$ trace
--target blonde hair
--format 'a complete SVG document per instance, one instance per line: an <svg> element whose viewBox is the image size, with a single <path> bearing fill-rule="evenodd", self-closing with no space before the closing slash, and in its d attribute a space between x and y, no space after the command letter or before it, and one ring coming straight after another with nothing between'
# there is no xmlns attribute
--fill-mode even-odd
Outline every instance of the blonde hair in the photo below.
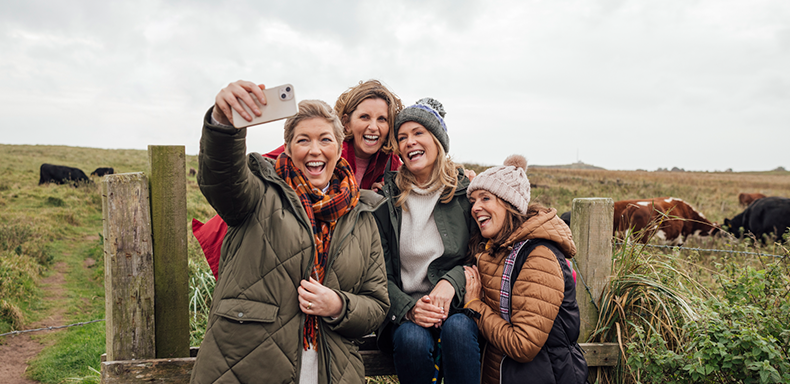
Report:
<svg viewBox="0 0 790 384"><path fill-rule="evenodd" d="M285 123L284 133L285 147L290 153L290 145L295 133L296 126L303 121L314 118L322 118L328 123L332 125L335 138L338 144L338 153L342 152L342 144L345 135L343 127L337 115L334 111L326 102L319 100L303 100L298 105L298 112L294 115L288 118Z"/></svg>
<svg viewBox="0 0 790 384"><path fill-rule="evenodd" d="M406 166L401 166L396 175L395 182L400 192L395 203L397 207L403 207L408 196L415 186L433 191L442 188L443 192L440 200L443 204L451 201L457 188L459 170L463 170L463 167L454 163L451 158L447 155L438 139L432 134L430 135L438 149L437 158L430 178L425 185L418 185L416 177ZM395 146L395 153L402 157L397 146Z"/></svg>
<svg viewBox="0 0 790 384"><path fill-rule="evenodd" d="M397 115L403 108L403 104L399 98L378 80L368 80L348 89L339 96L335 104L334 109L344 128L345 140L349 141L353 139L351 132L345 129L345 126L349 121L353 113L362 102L368 99L380 99L386 102L388 106L388 111L387 122L391 133L394 129L394 122ZM380 149L384 153L392 153L394 149L392 142L388 139Z"/></svg>

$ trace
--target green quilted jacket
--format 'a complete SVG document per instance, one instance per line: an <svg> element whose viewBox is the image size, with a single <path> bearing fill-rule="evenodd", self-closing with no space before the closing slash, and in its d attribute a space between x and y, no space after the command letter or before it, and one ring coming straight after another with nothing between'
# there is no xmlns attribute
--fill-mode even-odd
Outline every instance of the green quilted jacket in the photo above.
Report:
<svg viewBox="0 0 790 384"><path fill-rule="evenodd" d="M444 254L430 264L428 268L428 279L434 287L442 278L451 283L457 293L452 303L451 314L462 308L465 291L465 279L463 266L467 258L467 252L470 235L479 229L471 216L471 205L465 194L470 180L459 169L458 176L458 185L452 199L448 203L437 202L433 212L435 222L444 246ZM388 277L388 290L391 306L384 322L377 333L377 342L380 349L391 352L391 338L392 326L402 324L408 311L416 304L416 300L402 291L399 242L402 216L402 208L394 206L400 192L395 181L396 172L385 172L383 189L380 193L388 199L374 212L379 229L383 247Z"/></svg>
<svg viewBox="0 0 790 384"><path fill-rule="evenodd" d="M314 242L308 217L296 194L276 173L272 162L255 153L246 156L246 130L211 125L206 119L200 144L198 183L203 194L229 227L221 249L218 281L215 289L207 328L192 374L191 383L299 383L304 315L299 309L297 289L302 279L307 279L313 266ZM386 273L379 235L372 213L385 199L369 191L362 190L358 206L338 220L331 242L324 285L336 291L343 302L342 314L337 319L323 318L319 321L318 362L318 383L364 383L364 366L355 341L375 330L382 322L389 308Z"/></svg>

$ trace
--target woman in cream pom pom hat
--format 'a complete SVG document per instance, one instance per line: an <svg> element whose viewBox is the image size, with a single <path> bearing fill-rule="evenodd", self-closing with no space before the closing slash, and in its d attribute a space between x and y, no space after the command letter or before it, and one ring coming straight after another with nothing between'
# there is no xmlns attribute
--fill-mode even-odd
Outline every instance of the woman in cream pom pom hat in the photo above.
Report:
<svg viewBox="0 0 790 384"><path fill-rule="evenodd" d="M476 321L482 335L488 342L483 358L482 383L504 383L528 381L532 383L585 383L587 376L587 366L577 341L580 325L579 312L575 297L575 285L572 268L565 258L571 258L577 253L570 229L557 215L556 210L530 204L530 184L526 174L526 161L523 156L515 155L508 158L503 166L490 168L473 179L466 191L472 205L472 215L480 229L480 234L472 237L470 248L476 249L477 266L465 268L466 280L465 308L480 314Z"/></svg>

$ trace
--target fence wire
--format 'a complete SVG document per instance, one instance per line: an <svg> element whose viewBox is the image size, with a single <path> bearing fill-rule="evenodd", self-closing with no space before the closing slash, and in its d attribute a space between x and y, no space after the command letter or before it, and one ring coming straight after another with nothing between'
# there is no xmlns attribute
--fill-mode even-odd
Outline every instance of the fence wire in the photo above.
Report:
<svg viewBox="0 0 790 384"><path fill-rule="evenodd" d="M6 333L0 334L0 337L11 335L17 336L16 335L25 333L34 332L40 331L51 330L66 328L77 326L83 326L89 324L98 322L105 321L105 319L98 319L95 320L59 326L52 326L41 328L27 330L13 331Z"/></svg>
<svg viewBox="0 0 790 384"><path fill-rule="evenodd" d="M770 257L779 258L783 258L786 256L771 254L754 252L730 250L712 249L675 246L646 244L631 244L631 245L655 248L659 248L673 250L677 249L684 250L706 252L712 252L749 255ZM25 333L66 328L77 326L82 326L98 322L106 321L104 318L95 320L59 326L52 326L27 330L13 331L6 333L0 334L0 337L12 335L14 336ZM571 259L578 276L591 298L591 302L598 311L598 306L592 298L592 294L581 273L575 259ZM628 243L614 242L616 246L628 245Z"/></svg>
<svg viewBox="0 0 790 384"><path fill-rule="evenodd" d="M631 244L634 246L641 246L653 248L660 248L674 250L674 249L685 250L697 251L712 252L721 253L740 254L771 257L778 258L782 258L786 256L779 255L744 251L729 250L713 249L697 248L677 246L662 245L644 244L637 244L639 245ZM615 245L620 246L626 245L626 243L616 242Z"/></svg>
<svg viewBox="0 0 790 384"><path fill-rule="evenodd" d="M619 246L630 245L635 246L676 250L674 249L682 250L708 252L738 254L782 258L787 256L755 252L715 249L698 248L677 246L629 243L615 242L614 245ZM590 297L590 301L597 311L600 311L596 302L594 299L590 288L587 284L576 262L576 258L572 258L572 263L579 279Z"/></svg>

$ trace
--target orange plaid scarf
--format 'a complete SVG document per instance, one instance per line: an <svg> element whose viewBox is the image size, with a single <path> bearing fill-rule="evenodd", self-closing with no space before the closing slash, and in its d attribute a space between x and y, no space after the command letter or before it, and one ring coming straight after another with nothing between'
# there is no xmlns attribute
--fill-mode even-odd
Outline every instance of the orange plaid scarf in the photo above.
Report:
<svg viewBox="0 0 790 384"><path fill-rule="evenodd" d="M359 189L350 166L346 160L341 157L337 163L326 193L314 187L288 155L282 153L277 157L275 167L277 174L296 192L306 212L311 224L316 246L316 250L311 275L323 284L330 243L337 220L355 207L359 199ZM316 316L308 315L305 321L303 344L306 351L311 344L315 345L318 329L318 322Z"/></svg>

